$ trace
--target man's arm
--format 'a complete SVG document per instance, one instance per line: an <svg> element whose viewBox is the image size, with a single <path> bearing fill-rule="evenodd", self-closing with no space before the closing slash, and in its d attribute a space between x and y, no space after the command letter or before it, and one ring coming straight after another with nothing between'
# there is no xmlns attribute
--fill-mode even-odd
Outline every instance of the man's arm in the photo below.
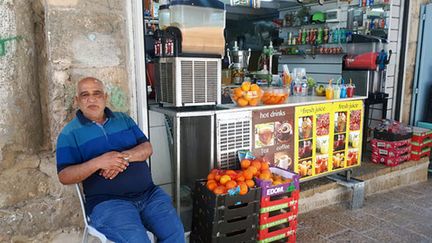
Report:
<svg viewBox="0 0 432 243"><path fill-rule="evenodd" d="M84 180L100 169L108 171L114 171L118 174L126 169L128 165L128 161L124 159L126 155L123 153L112 151L114 152L109 152L90 160L80 164L74 165L69 166L61 170L58 174L59 179L62 184L66 185L78 183L82 182Z"/></svg>
<svg viewBox="0 0 432 243"><path fill-rule="evenodd" d="M152 155L153 151L151 144L149 141L148 141L138 145L131 149L121 152L127 157L124 157L126 161L131 162L143 161L146 160ZM116 177L121 171L113 170L101 170L100 175L107 179L112 179Z"/></svg>
<svg viewBox="0 0 432 243"><path fill-rule="evenodd" d="M129 162L133 162L142 161L146 160L152 155L153 151L151 143L148 141L143 143L142 143L129 150L123 151L122 153L127 155L129 156L125 159L128 159Z"/></svg>

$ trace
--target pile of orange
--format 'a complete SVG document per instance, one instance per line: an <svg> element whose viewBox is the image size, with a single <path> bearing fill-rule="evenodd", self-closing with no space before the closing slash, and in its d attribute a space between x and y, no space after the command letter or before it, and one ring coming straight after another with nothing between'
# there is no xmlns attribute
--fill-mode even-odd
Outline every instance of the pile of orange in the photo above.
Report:
<svg viewBox="0 0 432 243"><path fill-rule="evenodd" d="M251 178L248 181L244 176L242 171L226 170L221 170L213 169L207 176L208 181L207 181L206 185L208 189L216 194L224 194L228 192L228 190L235 188L239 186L240 192L238 194L243 195L247 194L249 187L253 187L255 184Z"/></svg>
<svg viewBox="0 0 432 243"><path fill-rule="evenodd" d="M288 97L288 93L286 92L281 92L265 91L261 99L263 103L264 104L268 105L273 104L284 104Z"/></svg>
<svg viewBox="0 0 432 243"><path fill-rule="evenodd" d="M279 185L279 184L291 182L291 180L283 177L279 175L272 173L269 169L269 163L265 161L258 159L251 160L245 159L241 161L241 165L244 175L246 176L252 175L252 177L255 177L260 179L261 180L267 180L272 182L272 185Z"/></svg>
<svg viewBox="0 0 432 243"><path fill-rule="evenodd" d="M254 178L258 178L261 180L267 180L272 182L272 185L278 185L284 183L291 182L291 180L284 178L279 175L273 174L269 169L269 163L265 161L258 159L243 159L241 162L241 170L222 170L214 169L209 173L207 177L207 181L206 185L209 190L218 195L221 194L226 194L228 190L233 189L237 187L240 189L239 194L244 195L248 193L249 189L255 186Z"/></svg>
<svg viewBox="0 0 432 243"><path fill-rule="evenodd" d="M248 106L257 106L259 103L262 92L261 88L256 84L252 84L248 81L246 81L242 83L241 87L234 88L232 92L232 98L235 103L239 106L241 107Z"/></svg>

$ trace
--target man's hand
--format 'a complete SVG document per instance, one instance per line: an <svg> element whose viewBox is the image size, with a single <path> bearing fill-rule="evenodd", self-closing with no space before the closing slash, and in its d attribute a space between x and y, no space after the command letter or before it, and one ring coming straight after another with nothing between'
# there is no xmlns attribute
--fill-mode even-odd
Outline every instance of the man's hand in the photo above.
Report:
<svg viewBox="0 0 432 243"><path fill-rule="evenodd" d="M126 159L128 155L120 152L112 151L113 152L108 152L96 158L95 158L98 168L102 170L103 171L112 171L122 172L126 169L129 164L129 163Z"/></svg>
<svg viewBox="0 0 432 243"><path fill-rule="evenodd" d="M99 174L101 176L102 176L106 179L113 179L121 172L114 170L101 170Z"/></svg>

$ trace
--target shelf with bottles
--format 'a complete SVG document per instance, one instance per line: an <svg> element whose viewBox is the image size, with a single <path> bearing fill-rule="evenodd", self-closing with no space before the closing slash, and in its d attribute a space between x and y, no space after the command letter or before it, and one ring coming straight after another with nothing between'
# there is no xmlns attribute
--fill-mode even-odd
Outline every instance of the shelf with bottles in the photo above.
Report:
<svg viewBox="0 0 432 243"><path fill-rule="evenodd" d="M351 5L348 7L353 8L371 9L376 8L381 8L386 11L389 11L391 5L389 1L385 2L381 2L369 4L368 5L366 0L366 4L360 4L360 3L355 5Z"/></svg>

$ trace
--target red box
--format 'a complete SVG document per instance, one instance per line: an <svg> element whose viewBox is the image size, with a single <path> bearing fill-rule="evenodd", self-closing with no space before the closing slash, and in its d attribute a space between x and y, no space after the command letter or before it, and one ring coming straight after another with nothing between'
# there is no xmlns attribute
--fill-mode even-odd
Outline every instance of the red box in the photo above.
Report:
<svg viewBox="0 0 432 243"><path fill-rule="evenodd" d="M402 140L398 141L388 141L376 139L372 139L371 142L372 149L373 148L392 149L398 149L398 148L407 146L411 144L411 139Z"/></svg>
<svg viewBox="0 0 432 243"><path fill-rule="evenodd" d="M258 236L258 242L269 242L274 240L275 239L281 239L293 236L295 236L297 227L297 224L290 226L280 224L274 227L270 230L264 231L259 231ZM293 241L289 241L287 242L291 242Z"/></svg>
<svg viewBox="0 0 432 243"><path fill-rule="evenodd" d="M408 154L410 153L395 157L383 156L382 156L372 153L372 157L371 158L373 163L381 163L387 166L396 166L403 162L408 161L412 155Z"/></svg>
<svg viewBox="0 0 432 243"><path fill-rule="evenodd" d="M411 155L411 160L417 161L421 159L422 158L426 157L430 157L430 153L431 153L429 149L427 152L420 153L412 152Z"/></svg>
<svg viewBox="0 0 432 243"><path fill-rule="evenodd" d="M430 140L432 139L432 130L424 128L417 127L413 127L413 131L412 142L419 144L423 144L425 141Z"/></svg>
<svg viewBox="0 0 432 243"><path fill-rule="evenodd" d="M398 157L404 154L408 154L411 153L411 145L406 145L408 146L405 146L397 148L387 148L389 149L374 148L372 149L372 153L379 156L390 157Z"/></svg>

